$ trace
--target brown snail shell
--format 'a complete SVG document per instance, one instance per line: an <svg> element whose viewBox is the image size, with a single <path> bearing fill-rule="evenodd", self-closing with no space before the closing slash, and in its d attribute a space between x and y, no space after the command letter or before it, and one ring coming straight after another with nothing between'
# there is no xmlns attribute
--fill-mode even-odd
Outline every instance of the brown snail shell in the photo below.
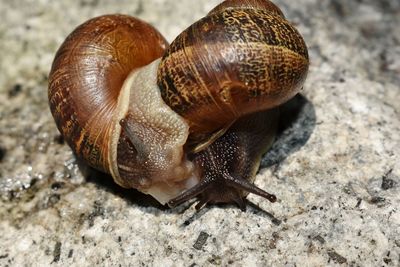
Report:
<svg viewBox="0 0 400 267"><path fill-rule="evenodd" d="M294 27L281 16L277 14L279 9L269 1L225 1L206 16L192 25L176 38L167 50L162 59L158 74L158 83L163 99L168 105L189 122L191 132L196 134L205 133L218 129L247 114L272 108L285 102L296 94L300 89L305 79L308 68L308 58L307 49L302 37ZM250 8L252 3L257 4L256 7Z"/></svg>
<svg viewBox="0 0 400 267"><path fill-rule="evenodd" d="M279 112L275 108L295 95L302 88L308 69L308 56L306 46L300 34L284 17L279 8L269 1L255 0L242 1L227 0L216 7L205 17L192 25L176 38L168 48L165 39L151 26L137 19L121 15L108 15L95 18L83 24L73 31L57 52L50 74L49 89L49 99L51 110L60 131L77 156L84 159L93 167L111 174L120 186L136 188L155 197L160 202L175 206L197 195L202 196L198 208L206 203L235 202L244 209L243 199L250 191L274 202L276 198L252 184L262 154L272 142Z"/></svg>
<svg viewBox="0 0 400 267"><path fill-rule="evenodd" d="M161 56L168 45L166 40L150 25L135 18L122 15L106 15L89 20L74 30L67 38L59 49L55 57L50 74L49 87L49 100L51 110L57 125L61 133L78 157L84 158L88 164L95 168L105 171L109 170L108 153L108 146L113 115L117 105L117 99L124 82L132 70L145 66Z"/></svg>

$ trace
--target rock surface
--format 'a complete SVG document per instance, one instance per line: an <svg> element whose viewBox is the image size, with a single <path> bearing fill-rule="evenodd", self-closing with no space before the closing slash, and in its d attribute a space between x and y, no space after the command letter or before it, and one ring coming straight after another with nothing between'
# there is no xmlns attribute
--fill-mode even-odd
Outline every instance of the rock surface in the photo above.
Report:
<svg viewBox="0 0 400 267"><path fill-rule="evenodd" d="M84 170L60 137L49 111L47 101L47 76L56 50L69 32L80 23L97 15L117 12L137 16L153 24L171 41L183 29L207 13L219 0L176 1L172 0L135 0L114 2L102 0L60 1L2 1L0 8L0 104L0 266L90 266L94 265L121 266L151 265L156 266L201 266L205 265L270 266L400 266L400 27L400 2L396 0L362 0L358 1L336 0L304 0L298 1L276 0L288 19L296 25L308 44L311 61L310 73L301 97L296 98L293 105L299 116L290 115L271 151L265 155L256 182L260 187L276 194L280 201L272 204L252 195L247 198L254 203L244 213L234 206L209 206L197 213L192 202L172 210L159 206L150 198L133 190L124 190L115 185L108 176Z"/></svg>

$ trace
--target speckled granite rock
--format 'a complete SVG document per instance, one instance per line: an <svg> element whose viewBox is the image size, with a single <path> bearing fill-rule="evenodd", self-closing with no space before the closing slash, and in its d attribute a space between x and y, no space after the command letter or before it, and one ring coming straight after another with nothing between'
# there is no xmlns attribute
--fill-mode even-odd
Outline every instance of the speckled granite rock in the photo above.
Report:
<svg viewBox="0 0 400 267"><path fill-rule="evenodd" d="M133 190L124 190L115 185L108 176L79 168L69 148L62 142L47 106L47 77L55 51L69 32L77 25L96 15L119 12L134 15L152 23L171 41L180 31L211 9L218 1L131 0L114 2L104 0L58 1L2 1L0 8L0 67L0 266L92 265L121 266L137 265L172 266L232 265L239 266L339 266L400 266L400 27L400 3L396 0L364 1L327 0L275 1L304 36L309 47L311 62L310 74L303 93L289 107L297 110L299 115L287 119L273 148L264 158L256 184L278 195L279 202L271 204L255 196L248 196L254 204L244 213L234 206L208 207L197 213L190 204L171 210L158 206L152 199Z"/></svg>

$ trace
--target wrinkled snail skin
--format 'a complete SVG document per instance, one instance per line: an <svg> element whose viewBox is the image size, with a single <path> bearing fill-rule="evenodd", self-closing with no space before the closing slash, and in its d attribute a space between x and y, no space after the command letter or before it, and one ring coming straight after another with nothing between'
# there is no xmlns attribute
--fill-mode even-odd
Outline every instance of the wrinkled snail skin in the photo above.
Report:
<svg viewBox="0 0 400 267"><path fill-rule="evenodd" d="M122 15L108 15L95 18L83 24L73 31L57 52L49 77L49 97L50 107L58 128L76 155L84 160L92 167L111 174L118 184L127 188L134 188L151 195L163 204L167 203L172 207L198 196L200 201L196 207L200 208L207 203L236 203L241 209L245 208L244 198L251 192L274 202L276 197L262 190L253 184L261 157L273 142L279 114L278 107L299 92L307 75L309 62L307 48L300 34L284 17L280 9L268 0L226 0L212 10L207 16L194 23L177 37L169 46L163 37L150 25L137 19Z"/></svg>

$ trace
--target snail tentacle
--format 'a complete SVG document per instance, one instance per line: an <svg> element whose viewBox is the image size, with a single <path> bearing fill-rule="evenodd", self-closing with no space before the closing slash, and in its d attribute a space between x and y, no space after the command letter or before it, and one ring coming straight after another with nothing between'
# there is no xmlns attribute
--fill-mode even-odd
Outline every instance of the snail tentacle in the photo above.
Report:
<svg viewBox="0 0 400 267"><path fill-rule="evenodd" d="M183 192L179 195L172 199L168 202L168 206L172 208L177 206L199 195L209 187L212 182L213 178L204 178L197 184L191 188ZM201 199L199 203L202 202ZM208 202L208 200L205 201Z"/></svg>
<svg viewBox="0 0 400 267"><path fill-rule="evenodd" d="M225 194L238 205L241 210L245 210L246 203L240 193L240 190L260 196L268 200L273 203L277 200L276 196L265 191L253 184L242 178L234 177L227 173L222 174L224 175L214 176L210 176L203 178L200 183L179 195L168 202L168 205L173 208L187 201L200 195L199 203L196 205L196 209L199 209L212 200L221 198L221 196ZM201 195L206 190L213 193ZM232 187L228 191L228 187Z"/></svg>
<svg viewBox="0 0 400 267"><path fill-rule="evenodd" d="M225 181L229 185L241 190L258 195L259 196L263 197L273 203L277 200L276 196L265 191L253 184L244 179L240 178L235 178L232 176L228 175L224 175Z"/></svg>

